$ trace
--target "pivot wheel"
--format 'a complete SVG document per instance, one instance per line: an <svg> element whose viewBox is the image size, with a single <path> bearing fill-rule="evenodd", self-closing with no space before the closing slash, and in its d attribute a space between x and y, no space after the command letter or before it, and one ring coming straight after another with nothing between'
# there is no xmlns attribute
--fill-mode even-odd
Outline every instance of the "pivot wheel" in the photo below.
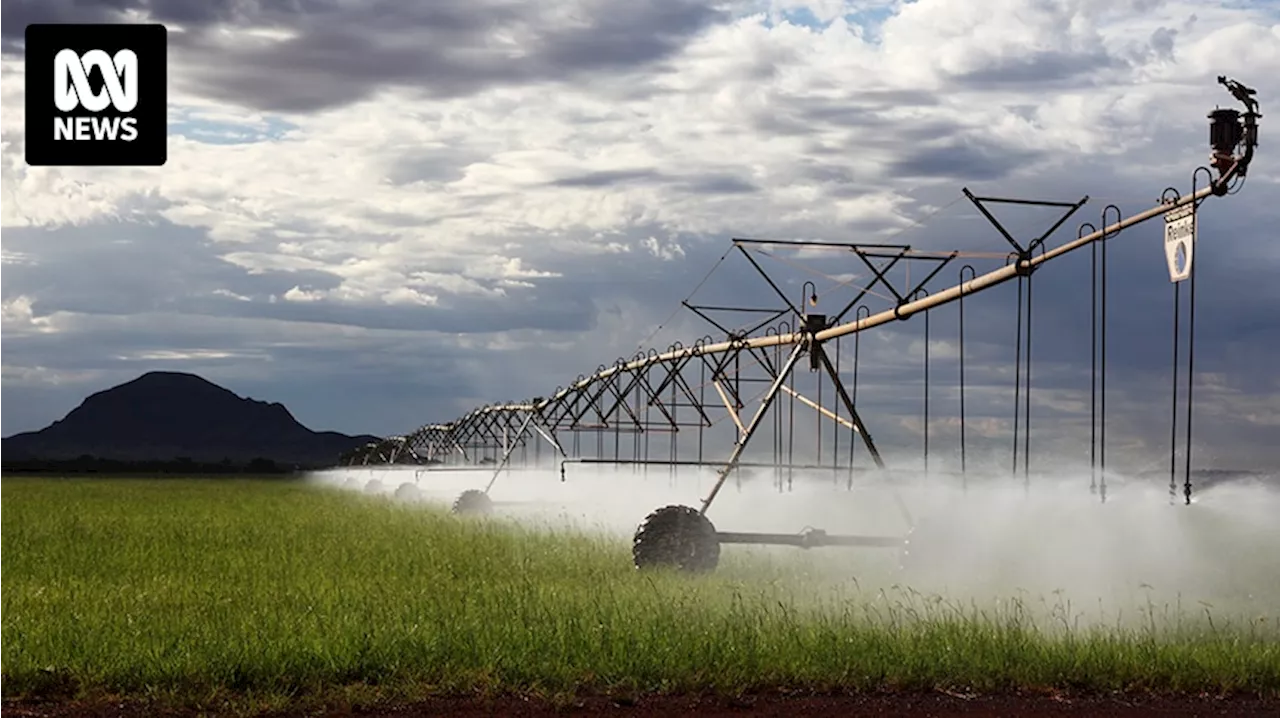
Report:
<svg viewBox="0 0 1280 718"><path fill-rule="evenodd" d="M416 501L422 496L417 484L407 482L400 485L396 490L394 495L397 499L405 501Z"/></svg>
<svg viewBox="0 0 1280 718"><path fill-rule="evenodd" d="M705 516L695 509L686 506L670 505L653 511L638 528L633 539L633 558L635 566L640 569L652 567L672 567L691 572L710 572L717 566L720 552L720 545L715 527Z"/></svg>
<svg viewBox="0 0 1280 718"><path fill-rule="evenodd" d="M463 492L455 501L452 508L453 513L460 515L472 515L489 513L492 508L492 501L486 493L479 490L471 489Z"/></svg>

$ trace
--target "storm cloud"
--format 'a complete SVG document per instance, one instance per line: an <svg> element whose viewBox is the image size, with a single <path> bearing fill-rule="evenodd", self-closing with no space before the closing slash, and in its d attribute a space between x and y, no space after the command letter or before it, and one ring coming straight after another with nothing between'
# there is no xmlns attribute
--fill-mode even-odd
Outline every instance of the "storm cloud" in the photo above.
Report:
<svg viewBox="0 0 1280 718"><path fill-rule="evenodd" d="M640 350L721 333L679 303L785 308L785 304L728 242L733 236L891 244L966 252L929 283L930 292L956 282L962 265L997 267L1009 246L959 192L1089 202L1049 243L1058 244L1115 202L1127 215L1154 205L1166 185L1189 192L1193 169L1207 161L1205 112L1231 101L1214 80L1225 73L1256 87L1263 102L1280 94L1280 18L1269 8L1167 0L957 3L921 0L886 16L818 13L802 24L754 2L702 3L691 0L264 2L5 0L3 101L22 106L22 31L29 22L118 22L135 16L170 26L170 160L164 168L35 168L24 165L22 113L3 115L4 301L6 433L42 427L90 393L150 369L192 370L242 393L285 403L311 427L388 434L452 418L482 403L538 395ZM1280 321L1274 311L1280 252L1268 240L1280 214L1272 201L1280 176L1264 145L1240 194L1204 204L1197 255L1197 453L1232 466L1273 464L1280 456L1268 436L1280 411ZM1173 304L1156 219L1108 242L1108 430L1138 464L1167 450ZM1088 430L1091 252L1086 248L1034 274L1033 427L1056 450L1079 452ZM922 424L924 325L920 318L876 329L860 338L859 398L878 440L905 457L920 448ZM995 448L1006 446L1010 427L1017 284L966 299L965 360L969 417ZM789 301L798 301L806 280L819 284L823 309L840 306L871 278L854 257L754 254ZM958 306L929 313L931 432L935 447L955 445ZM1058 215L1005 206L995 212L1020 241L1039 235ZM930 267L895 268L896 287L913 286ZM864 300L871 310L890 306L881 287ZM840 364L851 380L851 339L845 339ZM734 329L747 319L718 312L716 320Z"/></svg>
<svg viewBox="0 0 1280 718"><path fill-rule="evenodd" d="M21 29L31 22L85 22L122 21L128 13L146 12L152 20L181 28L169 38L185 71L179 81L191 91L205 97L262 111L307 113L363 100L388 87L412 88L430 97L464 97L495 86L568 81L585 74L627 73L651 66L673 55L706 26L726 19L724 12L697 0L642 0L626 3L586 0L565 5L492 0L375 1L358 3L293 1L235 2L116 0L85 2L7 1L4 6L6 48L19 40ZM270 29L270 35L249 35L254 29ZM227 31L237 45L227 46Z"/></svg>

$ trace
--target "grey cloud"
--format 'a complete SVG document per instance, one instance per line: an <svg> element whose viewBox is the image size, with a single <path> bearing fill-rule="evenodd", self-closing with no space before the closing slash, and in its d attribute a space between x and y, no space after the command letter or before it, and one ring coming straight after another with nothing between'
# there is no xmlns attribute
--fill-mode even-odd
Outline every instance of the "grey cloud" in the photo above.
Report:
<svg viewBox="0 0 1280 718"><path fill-rule="evenodd" d="M837 99L813 97L793 97L781 96L766 109L752 113L748 118L754 128L769 135L811 136L825 129L844 128L859 130L856 142L865 142L879 130L891 131L895 137L908 133L917 133L919 137L934 137L956 131L958 125L938 121L922 125L918 122L907 125L887 117L889 111L903 107L928 107L937 105L940 100L932 93L920 91L860 90L854 94ZM847 86L834 86L830 88L848 92Z"/></svg>
<svg viewBox="0 0 1280 718"><path fill-rule="evenodd" d="M1175 29L1161 27L1153 32L1150 39L1150 46L1156 57L1163 60L1168 60L1172 59L1174 50L1175 42L1178 33Z"/></svg>
<svg viewBox="0 0 1280 718"><path fill-rule="evenodd" d="M925 143L943 138L952 137L964 132L967 128L954 120L946 119L926 119L903 126L899 122L892 128L893 136L912 143Z"/></svg>
<svg viewBox="0 0 1280 718"><path fill-rule="evenodd" d="M6 54L17 54L22 52L26 25L40 23L104 23L121 21L122 12L135 5L135 0L105 0L95 3L81 3L74 0L3 0L0 10L3 21L0 31L0 51Z"/></svg>
<svg viewBox="0 0 1280 718"><path fill-rule="evenodd" d="M281 297L296 285L308 290L326 290L339 286L340 278L328 272L309 269L294 271L273 270L252 273L221 258L219 249L206 240L202 231L160 223L153 226L119 223L99 226L93 234L72 226L53 230L12 228L6 238L6 250L32 255L38 261L19 270L5 267L4 298L26 295L37 297L36 309L41 315L59 311L113 315L163 310L200 314L338 324L370 328L446 331L460 333L521 329L576 330L592 327L592 307L581 295L542 288L509 288L512 298L466 298L464 313L456 310L461 300L444 293L438 306L362 306L328 302L267 301L272 296ZM220 289L253 299L247 302L215 294Z"/></svg>
<svg viewBox="0 0 1280 718"><path fill-rule="evenodd" d="M808 124L801 118L790 115L779 108L771 108L767 111L756 113L749 118L752 128L763 133L773 136L805 137L811 135L814 128Z"/></svg>
<svg viewBox="0 0 1280 718"><path fill-rule="evenodd" d="M1127 66L1127 62L1107 52L1105 48L1101 47L1083 52L1044 51L1026 55L1012 55L989 58L987 64L968 72L952 75L954 81L966 86L976 88L991 88L1014 85L1029 84L1054 87L1071 86L1086 86L1092 84L1098 71L1118 68Z"/></svg>
<svg viewBox="0 0 1280 718"><path fill-rule="evenodd" d="M387 210L374 207L366 207L358 211L358 215L375 222L393 226L422 228L438 225L447 220L465 218L474 216L477 212L453 212L425 218L412 213Z"/></svg>
<svg viewBox="0 0 1280 718"><path fill-rule="evenodd" d="M232 21L237 18L243 6L233 0L212 0L201 3L187 2L183 0L152 0L136 4L146 7L157 21L199 25L220 22ZM291 2L292 7L309 6L317 6L320 4L307 2L301 3ZM134 5L123 0L112 0L112 4L119 6Z"/></svg>
<svg viewBox="0 0 1280 718"><path fill-rule="evenodd" d="M479 402L538 395L633 350L648 328L665 321L667 328L649 343L663 349L675 338L687 344L712 329L682 309L674 322L668 316L726 250L724 238L683 238L687 259L678 263L636 261L647 255L564 256L554 268L566 275L525 296L543 312L588 301L597 311L595 322L557 328L572 336L589 326L595 329L586 343L567 353L544 349L512 354L458 349L438 337L457 327L427 322L431 310L378 310L401 320L329 312L323 307L282 307L279 322L253 316L231 319L202 315L241 312L248 303L229 300L222 306L169 305L185 313L160 322L153 314L128 318L128 330L109 323L120 319L104 316L98 333L13 337L6 365L107 371L114 380L175 363L113 360L108 357L155 349L216 348L270 357L266 359L199 360L180 364L241 391L283 400L308 424L347 431L402 432L424 422L452 418ZM1140 399L1167 369L1167 281L1159 264L1151 265L1153 242L1131 230L1112 246L1111 433L1150 431L1155 444L1166 431L1160 415L1143 425L1142 412L1154 410ZM1087 392L1087 314L1082 314L1088 251L1055 263L1036 275L1035 403L1033 425L1037 437L1079 451L1079 431L1056 435L1082 420L1039 402L1052 391ZM862 337L858 400L878 441L901 463L919 449L920 437L901 422L918 420L922 409L922 356L906 347L923 336L919 319L886 326ZM966 340L969 420L987 417L1006 422L1011 418L1014 284L969 298ZM1217 340L1238 337L1238 326L1273 327L1271 345L1280 334L1270 313L1227 318L1228 287L1254 278L1206 272L1200 276L1200 368L1232 374L1245 388L1275 373ZM781 304L744 259L730 257L694 297L694 302L735 302L752 307ZM1000 241L983 223L947 221L901 238L921 246L997 246ZM65 389L38 390L6 380L6 390L31 399L29 407L10 417L10 427L36 425L72 399ZM936 421L955 414L956 361L933 356L930 416ZM469 305L456 310L457 321L476 331L509 325L512 305L500 315ZM349 341L320 325L307 331L297 319L398 327L396 332L362 329ZM955 304L931 314L932 340L955 340ZM761 258L787 295L798 294L804 274ZM984 441L970 433L971 457L985 450L1007 458L1008 437ZM932 449L940 458L955 450L955 428L931 431ZM1197 434L1223 447L1234 445L1229 429L1241 420L1231 420ZM664 236L660 227L640 227L616 239L630 244L645 236ZM811 259L805 263L828 272L840 271L840 264ZM638 327L611 341L615 321ZM844 340L841 357L848 372L852 342ZM1208 410L1219 400L1201 391L1201 406ZM1236 226L1224 223L1214 229L1229 236ZM937 285L954 282L948 270ZM109 383L102 377L85 392ZM331 388L315 393L318 382ZM1216 293L1222 307L1211 308Z"/></svg>
<svg viewBox="0 0 1280 718"><path fill-rule="evenodd" d="M828 100L805 102L798 107L801 118L811 128L805 134L812 132L811 123L822 123L835 126L863 127L870 121L875 124L875 108L861 105L855 102L835 102Z"/></svg>
<svg viewBox="0 0 1280 718"><path fill-rule="evenodd" d="M56 238L13 229L13 237L44 263L44 268L5 269L6 294L33 294L40 314L56 308L97 309L93 321L111 321L111 313L164 309L203 329L218 315L232 315L226 328L187 338L146 314L112 340L99 335L13 338L6 364L110 368L122 381L149 367L103 359L104 353L206 346L269 356L269 360L208 360L191 366L234 387L265 387L323 428L332 415L338 429L387 433L465 412L473 396L485 401L540 394L626 352L672 311L724 251L726 237L677 237L688 256L681 262L658 262L637 245L645 236L668 237L666 226L638 226L603 239L633 246L630 254L563 254L538 265L565 274L516 291L505 304L442 297L443 307L336 307L325 304L242 302L200 294L220 287L259 298L298 285L323 289L337 283L332 274L273 272L253 276L218 259L197 234L153 238L131 250L110 248L110 228L78 228ZM1228 385L1257 393L1274 384L1274 359L1279 333L1266 263L1249 258L1250 231L1280 219L1260 198L1266 186L1257 181L1240 198L1209 201L1204 229L1213 240L1200 255L1197 367L1229 375ZM1124 233L1111 247L1110 397L1113 427L1162 410L1168 366L1169 285L1159 258L1158 220ZM944 121L890 125L880 113L896 104L934 102L928 92L899 96L859 95L840 101L784 100L748 120L774 134L808 135L839 127L845 139L811 147L812 154L833 159L801 169L810 178L842 186L825 188L825 197L859 193L837 155L883 139L916 142L955 135L959 127ZM1147 178L1135 193L1113 178L1105 166L1073 166L1050 175L1007 178L1008 169L1032 158L990 144L954 142L916 148L902 160L907 172L968 182L999 178L991 193L1073 200L1086 191L1096 198L1077 219L1095 219L1106 197L1115 197L1127 213L1149 206L1165 179ZM338 82L338 96L355 98L376 82L375 61L333 70L338 60L315 45L323 37L373 54L448 68L457 58L429 49L420 55L399 31L427 11L435 12L434 25L466 36L485 27L465 6L438 3L427 9L388 4L368 27L388 28L387 48L369 48L348 32L308 29L299 43L258 55L285 61L286 49L310 53L320 75L290 70L299 87L262 86L298 106L320 106L332 99L323 82ZM1088 250L1036 273L1035 396L1088 389ZM1012 283L967 301L966 349L970 416L1006 417L1010 412L1016 286ZM921 359L904 348L923 333L920 318L863 335L860 396L874 415L876 437L917 447L910 432L892 428L894 418L919 415ZM579 339L571 351L537 348L519 355L454 349L435 332L517 331L536 327ZM1002 240L964 204L927 227L891 240L938 248L1001 249ZM662 182L719 193L748 186L733 175L668 176L653 169L569 176L559 186L606 187L616 182ZM742 262L724 267L700 298L754 305L777 303L766 285ZM410 155L388 169L391 180L409 183L460 171L465 156ZM281 328L302 323L337 337L331 322L358 328L359 341L349 345L293 344ZM957 364L934 356L932 374L935 418L955 409L947 387L955 380ZM535 257L548 257L557 240L538 227L517 227L501 238ZM799 220L783 227L787 235L876 242L859 227L847 237L826 225ZM687 343L711 329L685 312L652 342L663 349L674 338ZM579 45L555 56L537 57L526 78L606 48ZM37 412L68 394L33 390L6 380L5 389ZM931 316L932 339L955 340L955 304ZM505 81L504 68L479 62L456 83ZM1030 67L1062 81L1078 81L1065 57L1056 70L1043 57ZM999 212L1020 238L1048 223ZM233 99L244 95L221 77L208 76L209 87ZM1239 421L1228 418L1196 431L1247 432ZM293 18L303 5L263 5L259 12ZM914 195L943 205L959 187L948 185L946 198L926 187ZM1036 404L1037 431L1063 412ZM447 79L425 75L425 92L452 88ZM1187 133L1200 161L1203 129L1196 123ZM1035 76L1025 67L975 83ZM171 276L147 277L142 267L173 266ZM799 294L802 276L782 285L788 296ZM253 76L234 57L228 75ZM957 261L933 285L953 283ZM313 13L365 12L308 6ZM1222 400L1198 389L1204 407ZM182 4L167 12L205 12ZM169 255L194 250L199 260ZM836 271L821 262L809 262L821 271ZM1075 219L1059 234L1074 235ZM467 208L482 212L482 197Z"/></svg>
<svg viewBox="0 0 1280 718"><path fill-rule="evenodd" d="M661 180L664 176L655 170L649 169L637 169L633 170L615 170L592 172L558 179L548 183L553 186L594 188L629 182L634 180L649 181Z"/></svg>
<svg viewBox="0 0 1280 718"><path fill-rule="evenodd" d="M869 120L874 124L886 124L890 123L881 116L884 112L905 107L918 108L937 106L940 100L934 93L921 91L860 90L846 98L837 99L805 97L796 99L793 104L806 121L837 126L863 127ZM847 91L847 86L838 88ZM913 123L912 128L920 126ZM895 126L902 124L894 121Z"/></svg>
<svg viewBox="0 0 1280 718"><path fill-rule="evenodd" d="M857 100L862 103L885 107L926 107L939 105L940 101L935 93L922 90L898 89L864 89L857 92ZM832 83L832 88L840 88L847 87L843 83Z"/></svg>
<svg viewBox="0 0 1280 718"><path fill-rule="evenodd" d="M387 179L395 185L404 185L419 182L439 182L448 183L462 178L468 165L486 158L481 153L455 149L437 149L435 150L411 150L397 157L388 168Z"/></svg>
<svg viewBox="0 0 1280 718"><path fill-rule="evenodd" d="M695 0L639 0L627 3L598 0L581 5L580 22L568 23L547 11L547 5L489 0L436 0L426 3L406 3L393 0L347 4L308 2L211 3L201 0L146 3L141 0L91 3L10 1L4 4L5 40L19 41L21 28L30 21L98 21L120 19L123 9L146 9L155 21L181 23L191 31L169 38L192 89L206 96L267 111L310 112L363 100L387 84L415 88L433 97L458 97L495 85L565 81L586 73L625 72L663 61L704 28L727 17L723 11ZM297 33L295 37L275 44L228 49L206 32L216 24L266 24ZM493 33L506 31L519 39L518 55L491 42Z"/></svg>
<svg viewBox="0 0 1280 718"><path fill-rule="evenodd" d="M825 164L814 161L803 162L805 167L804 175L809 178L820 182L843 183L852 183L855 179L851 170L845 167Z"/></svg>
<svg viewBox="0 0 1280 718"><path fill-rule="evenodd" d="M954 138L920 147L914 147L904 152L902 157L891 164L891 174L907 178L951 178L957 180L983 181L997 179L1005 176L1019 165L1035 159L1037 154L1028 151L1002 147L990 142L981 142L970 139Z"/></svg>
<svg viewBox="0 0 1280 718"><path fill-rule="evenodd" d="M686 177L665 174L653 169L599 171L561 178L548 183L552 186L575 188L595 188L635 182L650 184L670 183L694 194L722 195L752 193L761 190L757 186L743 179L729 175L714 174Z"/></svg>
<svg viewBox="0 0 1280 718"><path fill-rule="evenodd" d="M498 300L483 298L444 302L428 306L411 305L345 304L330 300L308 301L247 302L215 298L189 299L175 302L175 307L189 313L250 318L264 318L380 329L442 332L456 334L497 332L530 329L554 331L583 331L594 327L594 312L589 303L566 296L523 290L518 299Z"/></svg>
<svg viewBox="0 0 1280 718"><path fill-rule="evenodd" d="M129 313L155 310L189 295L209 294L222 288L244 295L281 294L300 282L326 289L337 285L337 278L327 273L304 270L290 273L269 271L254 275L219 258L200 230L173 226L163 222L156 225L121 223L99 225L92 234L74 226L52 229L11 228L6 236L7 247L39 258L35 264L15 272L5 268L5 298L23 294L38 296L43 310Z"/></svg>
<svg viewBox="0 0 1280 718"><path fill-rule="evenodd" d="M688 190L697 194L747 194L760 191L759 187L751 183L736 177L721 175L709 175L686 183Z"/></svg>
<svg viewBox="0 0 1280 718"><path fill-rule="evenodd" d="M635 2L611 3L597 1L591 6L592 17L588 27L571 29L559 27L545 35L540 49L548 66L561 72L587 68L597 70L602 67L625 68L639 66L668 57L681 47L687 38L714 22L726 19L726 15L710 6L686 1L658 0L643 0Z"/></svg>
<svg viewBox="0 0 1280 718"><path fill-rule="evenodd" d="M694 34L722 16L695 0L670 0L620 4L592 3L585 7L586 23L573 28L543 14L544 5L484 3L468 0L410 6L388 0L331 12L308 15L305 20L286 18L302 35L274 46L231 53L196 37L186 44L192 64L193 88L207 95L265 110L314 111L364 99L379 87L393 85L417 88L431 97L458 97L501 84L569 81L583 73L622 72L654 63L677 51ZM492 46L489 36L504 29L522 37L520 59ZM216 54L219 63L201 63ZM274 72L252 72L252 68L265 68Z"/></svg>

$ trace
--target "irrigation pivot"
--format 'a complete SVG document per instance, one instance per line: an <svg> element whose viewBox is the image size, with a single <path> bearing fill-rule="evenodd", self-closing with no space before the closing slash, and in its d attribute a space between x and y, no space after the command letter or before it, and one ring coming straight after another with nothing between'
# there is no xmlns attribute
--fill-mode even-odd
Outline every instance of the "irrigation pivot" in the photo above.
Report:
<svg viewBox="0 0 1280 718"><path fill-rule="evenodd" d="M908 529L903 536L832 535L815 528L796 534L720 532L706 516L729 478L745 469L772 472L777 490L789 489L796 469L822 469L852 485L855 476L868 472L892 474L859 411L858 388L859 337L865 330L922 315L925 335L924 461L929 470L929 312L957 302L960 321L960 480L965 480L964 306L967 298L1014 280L1018 287L1013 470L1029 477L1031 448L1032 280L1037 269L1080 248L1091 247L1091 309L1090 490L1106 501L1107 249L1110 240L1127 228L1160 216L1166 219L1165 250L1175 294L1175 372L1181 284L1189 285L1193 344L1195 280L1193 265L1197 207L1209 198L1234 194L1243 184L1258 141L1258 105L1253 90L1223 76L1218 79L1245 109L1215 109L1210 115L1210 163L1192 173L1192 190L1185 195L1169 187L1153 207L1126 217L1113 204L1103 209L1100 227L1083 222L1075 238L1051 248L1047 240L1088 202L1087 196L1074 201L1048 201L963 195L994 227L1010 247L998 254L920 250L907 245L734 238L724 257L742 258L761 277L774 307L715 306L684 301L681 305L714 327L719 336L642 351L576 379L545 397L481 407L450 423L426 425L405 436L388 438L351 453L341 462L350 466L414 465L419 478L434 471L476 470L491 474L484 488L468 490L455 505L455 512L486 511L493 504L487 497L500 475L515 468L558 466L563 481L569 466L600 463L633 470L693 466L714 470L713 484L697 506L667 505L648 515L633 536L633 558L637 567L672 566L694 571L715 569L722 544L755 543L810 547L829 546L904 547L915 524L904 502L895 496ZM798 302L788 296L760 262L825 252L854 263L870 281L860 286L825 275L857 290L852 300L820 313L818 284L806 281ZM1057 211L1058 218L1030 240L1020 241L992 214L991 205L1032 205ZM801 438L817 440L816 458L796 460L796 409L814 411L819 430ZM1184 501L1190 504L1190 374L1193 351L1188 352ZM1176 496L1177 378L1175 373L1169 495ZM732 438L733 448L724 460L708 459L710 437ZM852 342L853 374L849 385L839 376L843 339ZM956 259L967 260L950 286L928 288ZM760 459L762 435L771 437L771 460ZM799 387L802 364L815 381L811 390ZM752 318L735 326L722 317L727 312ZM998 265L981 273L972 264L985 259ZM907 269L905 283L890 274L895 267ZM872 466L855 466L854 455L861 452ZM823 420L833 429L824 448ZM823 386L831 387L830 399L823 403Z"/></svg>

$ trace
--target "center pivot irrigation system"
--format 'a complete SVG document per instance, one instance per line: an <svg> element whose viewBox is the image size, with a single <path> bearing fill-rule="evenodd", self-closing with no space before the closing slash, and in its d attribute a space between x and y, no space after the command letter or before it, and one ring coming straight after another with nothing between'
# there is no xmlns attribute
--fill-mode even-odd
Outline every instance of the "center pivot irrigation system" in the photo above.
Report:
<svg viewBox="0 0 1280 718"><path fill-rule="evenodd" d="M489 493L500 475L514 466L543 467L542 446L549 446L563 481L569 464L714 468L714 482L699 507L665 505L648 515L633 536L633 558L637 567L664 565L697 571L714 569L723 543L907 548L915 524L903 502L894 494L909 529L904 536L833 535L813 528L797 534L719 532L706 515L730 475L743 468L772 470L779 491L797 469L820 469L847 476L850 488L857 472L890 472L857 407L857 380L860 332L924 314L925 342L924 462L928 472L929 310L959 302L960 394L960 476L965 476L964 298L1015 279L1018 285L1013 470L1018 472L1020 429L1022 474L1029 475L1032 276L1040 266L1088 245L1092 250L1091 490L1106 501L1106 309L1108 241L1127 228L1156 217L1165 217L1165 251L1174 288L1174 406L1171 432L1170 501L1177 500L1178 312L1182 282L1190 286L1185 465L1182 499L1191 503L1190 461L1195 284L1192 267L1197 207L1207 199L1236 193L1244 181L1258 141L1256 92L1231 79L1217 78L1245 109L1216 109L1210 113L1211 163L1194 171L1189 195L1168 187L1155 206L1126 218L1114 204L1103 209L1100 228L1081 223L1076 238L1050 249L1045 241L1089 201L1059 202L975 196L966 189L962 193L999 232L1013 250L997 254L913 249L910 245L734 239L728 253L744 257L782 304L777 308L681 304L719 330L723 341L706 335L688 347L676 342L663 351L654 348L597 368L547 397L481 407L450 423L425 425L410 434L376 441L341 458L347 466L414 466L418 478L435 470L491 472L485 489L464 491L453 506L457 513L484 512L493 505ZM806 281L800 302L794 304L756 259L788 253L835 254L867 271L871 281L855 288L857 296L832 314L808 311L818 303L817 285ZM1056 222L1029 242L1019 242L988 210L993 203L1055 208L1062 213ZM832 422L827 461L819 426L817 463L795 462L795 419L797 403ZM925 288L958 258L994 260L997 267L980 275L971 263L960 267L955 285L931 292ZM706 459L707 440L718 429L733 434L733 449L723 461ZM758 435L772 433L772 460L744 461L744 453ZM841 380L841 338L853 339L852 385ZM805 358L815 379L814 394L797 390L795 369ZM721 318L727 311L760 319L731 330ZM908 267L906 283L889 277L893 267ZM859 444L873 466L854 466ZM877 311L861 301L880 297L888 306ZM917 282L910 281L910 266L924 266ZM822 404L824 384L833 390L834 401ZM666 436L666 457L654 456ZM847 431L846 457L839 443Z"/></svg>

